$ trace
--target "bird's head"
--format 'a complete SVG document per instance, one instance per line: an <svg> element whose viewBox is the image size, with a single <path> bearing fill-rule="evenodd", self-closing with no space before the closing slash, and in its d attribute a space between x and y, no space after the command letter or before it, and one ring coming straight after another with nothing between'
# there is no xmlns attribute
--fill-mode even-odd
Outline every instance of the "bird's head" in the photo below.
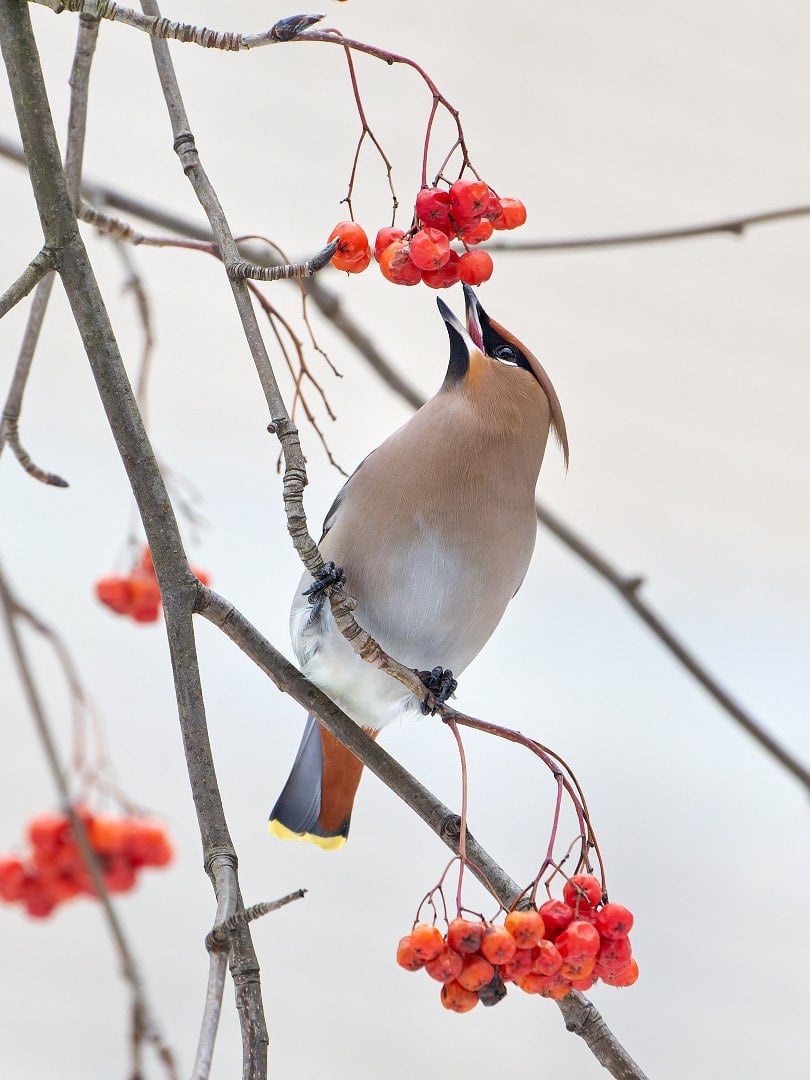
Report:
<svg viewBox="0 0 810 1080"><path fill-rule="evenodd" d="M474 406L497 422L512 423L518 418L532 424L544 422L553 429L562 450L566 466L568 462L568 443L565 423L559 399L548 375L535 356L511 333L487 315L472 288L464 284L466 327L440 297L436 301L447 328L450 340L450 359L443 387L446 392L463 393Z"/></svg>

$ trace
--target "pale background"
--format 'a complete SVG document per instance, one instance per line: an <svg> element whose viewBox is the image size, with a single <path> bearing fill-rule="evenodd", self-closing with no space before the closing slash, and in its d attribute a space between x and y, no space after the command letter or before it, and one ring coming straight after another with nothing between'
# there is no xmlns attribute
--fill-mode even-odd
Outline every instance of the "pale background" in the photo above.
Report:
<svg viewBox="0 0 810 1080"><path fill-rule="evenodd" d="M572 449L570 474L552 452L541 475L541 496L629 572L648 574L646 595L777 737L808 760L810 427L808 220L685 243L572 255L500 256L481 301L544 359L565 407ZM617 1034L655 1080L807 1076L808 797L713 705L603 584L541 531L533 568L492 642L465 676L457 702L469 712L521 725L572 761L589 797L614 896L634 908L641 979L629 992L597 987L592 996ZM810 11L805 3L507 3L327 3L331 24L420 60L462 112L474 161L494 186L528 203L526 236L555 237L668 226L806 202L810 172L808 74ZM349 844L336 856L270 839L264 824L296 749L303 717L216 630L199 623L200 653L219 776L249 903L306 886L308 899L256 925L275 1077L554 1076L577 1080L602 1075L583 1043L566 1033L555 1005L513 993L503 1007L457 1018L439 1008L437 986L394 966L394 946L446 859L441 843L371 776L362 783ZM180 856L171 871L152 874L118 906L140 952L146 983L185 1076L192 1062L208 967L202 943L213 913L181 751L163 630L114 618L92 601L92 581L113 569L129 514L128 488L58 286L26 398L22 435L35 459L71 479L65 493L38 486L5 453L0 471L2 561L24 598L68 635L88 686L105 714L114 758L131 795L168 819ZM137 252L150 290L159 342L150 407L157 451L203 491L209 527L190 553L223 592L287 652L286 607L300 570L286 537L264 406L220 267L191 253ZM358 125L339 49L295 44L232 57L172 46L199 148L235 230L268 233L299 256L317 249L339 217ZM15 909L0 910L0 1076L73 1080L127 1076L125 991L96 909L82 900L35 924ZM105 24L95 65L85 173L201 219L177 163L146 36ZM472 828L515 878L527 879L542 856L553 790L522 754L470 736ZM401 370L427 395L439 384L446 361L446 337L428 289L394 289L373 271L355 280L330 272L327 279ZM25 820L55 799L7 651L0 652L0 850L18 844ZM327 429L336 455L350 469L408 413L320 318L316 329L345 378L325 381L339 420ZM415 195L427 97L414 73L358 58L369 118L395 160L402 203ZM450 736L432 721L386 734L384 744L446 802L458 805L458 769ZM42 237L22 170L0 162L0 288L15 278ZM61 138L76 17L33 11ZM140 333L110 244L87 235L127 362L135 369ZM216 27L255 31L290 13L290 5L179 3L165 14ZM386 221L385 175L371 153L364 159L355 210L371 232ZM314 530L340 483L305 429L312 474L307 502ZM239 1035L229 986L214 1073L239 1075ZM64 744L69 708L55 663L37 646L38 668ZM3 379L11 372L26 315L22 304L0 326ZM289 315L296 311L295 293L283 284L272 295ZM0 90L0 126L15 131L6 89Z"/></svg>

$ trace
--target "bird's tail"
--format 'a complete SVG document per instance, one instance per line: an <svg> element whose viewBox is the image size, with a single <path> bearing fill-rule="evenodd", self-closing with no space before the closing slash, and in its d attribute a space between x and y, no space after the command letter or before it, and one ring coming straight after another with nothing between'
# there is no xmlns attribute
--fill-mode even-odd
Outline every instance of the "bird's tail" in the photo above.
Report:
<svg viewBox="0 0 810 1080"><path fill-rule="evenodd" d="M352 808L363 767L358 759L310 715L289 777L270 815L269 828L274 835L282 839L308 841L328 851L342 847L348 834ZM377 732L367 731L371 737L376 737Z"/></svg>

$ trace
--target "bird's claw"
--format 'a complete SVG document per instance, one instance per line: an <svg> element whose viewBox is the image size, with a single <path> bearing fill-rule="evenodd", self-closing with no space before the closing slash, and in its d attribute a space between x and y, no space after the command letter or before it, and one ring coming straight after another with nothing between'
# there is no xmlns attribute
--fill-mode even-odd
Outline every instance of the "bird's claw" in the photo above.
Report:
<svg viewBox="0 0 810 1080"><path fill-rule="evenodd" d="M345 576L342 568L335 565L334 561L327 561L315 577L315 581L301 594L308 598L308 602L316 609L313 615L317 616L323 606L324 600L330 590L335 587L342 587L345 583Z"/></svg>
<svg viewBox="0 0 810 1080"><path fill-rule="evenodd" d="M420 705L421 710L424 715L434 715L438 707L446 702L449 697L455 692L458 684L451 670L438 666L429 671L416 671L427 691Z"/></svg>

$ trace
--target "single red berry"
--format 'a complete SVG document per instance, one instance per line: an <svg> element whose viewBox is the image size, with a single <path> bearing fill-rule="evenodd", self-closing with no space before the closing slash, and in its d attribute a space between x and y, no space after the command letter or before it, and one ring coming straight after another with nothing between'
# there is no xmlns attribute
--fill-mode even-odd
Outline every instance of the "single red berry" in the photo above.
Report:
<svg viewBox="0 0 810 1080"><path fill-rule="evenodd" d="M478 995L464 988L457 981L452 981L442 986L440 998L442 1005L448 1010L460 1013L468 1012L479 1003Z"/></svg>
<svg viewBox="0 0 810 1080"><path fill-rule="evenodd" d="M464 988L473 992L477 992L490 983L495 975L495 967L480 954L467 954L463 959L463 965L457 980Z"/></svg>
<svg viewBox="0 0 810 1080"><path fill-rule="evenodd" d="M491 277L493 270L493 264L491 256L484 250L467 251L459 257L459 279L469 285L480 285Z"/></svg>
<svg viewBox="0 0 810 1080"><path fill-rule="evenodd" d="M632 985L637 981L639 972L638 965L635 959L631 959L625 968L601 976L606 984L617 987L626 987Z"/></svg>
<svg viewBox="0 0 810 1080"><path fill-rule="evenodd" d="M538 994L540 990L548 987L551 983L553 976L529 972L520 976L514 980L520 989L529 994Z"/></svg>
<svg viewBox="0 0 810 1080"><path fill-rule="evenodd" d="M550 899L540 906L538 910L544 921L546 937L553 938L573 920L573 909L563 901Z"/></svg>
<svg viewBox="0 0 810 1080"><path fill-rule="evenodd" d="M416 285L422 280L422 273L410 258L409 244L403 238L393 242L384 250L380 258L380 270L385 278L395 284L408 285Z"/></svg>
<svg viewBox="0 0 810 1080"><path fill-rule="evenodd" d="M490 188L489 199L485 210L482 216L491 222L494 222L502 216L503 210L500 199Z"/></svg>
<svg viewBox="0 0 810 1080"><path fill-rule="evenodd" d="M128 831L126 820L111 814L99 814L93 819L88 829L88 837L93 848L98 852L106 854L117 854L123 851L127 845Z"/></svg>
<svg viewBox="0 0 810 1080"><path fill-rule="evenodd" d="M430 976L440 982L447 983L458 979L463 967L463 960L461 955L447 945L442 950L436 957L425 964L425 970Z"/></svg>
<svg viewBox="0 0 810 1080"><path fill-rule="evenodd" d="M600 936L595 927L588 922L578 920L571 923L555 940L555 946L564 960L573 960L582 958L595 957L600 950Z"/></svg>
<svg viewBox="0 0 810 1080"><path fill-rule="evenodd" d="M517 946L514 938L505 928L490 924L486 927L480 950L483 956L491 963L495 965L503 964L511 960L516 952Z"/></svg>
<svg viewBox="0 0 810 1080"><path fill-rule="evenodd" d="M425 963L437 957L444 950L445 943L440 931L434 926L427 924L417 924L411 932L410 939L417 956Z"/></svg>
<svg viewBox="0 0 810 1080"><path fill-rule="evenodd" d="M457 226L463 228L482 216L488 205L490 196L490 191L487 184L481 181L461 179L453 184L450 189L450 200L451 214Z"/></svg>
<svg viewBox="0 0 810 1080"><path fill-rule="evenodd" d="M494 228L499 231L514 229L524 224L527 218L526 206L519 200L512 198L501 198L500 202L502 213L492 220Z"/></svg>
<svg viewBox="0 0 810 1080"><path fill-rule="evenodd" d="M428 271L440 269L447 263L450 257L450 249L447 237L438 229L428 227L418 230L412 237L409 244L411 261L423 271Z"/></svg>
<svg viewBox="0 0 810 1080"><path fill-rule="evenodd" d="M405 236L404 231L395 227L382 227L378 232L375 240L374 253L374 257L378 263L382 254L386 247L387 247L396 240L401 239Z"/></svg>
<svg viewBox="0 0 810 1080"><path fill-rule="evenodd" d="M118 614L127 614L130 604L130 596L128 579L112 576L98 580L95 585L96 596L105 605Z"/></svg>
<svg viewBox="0 0 810 1080"><path fill-rule="evenodd" d="M51 914L58 902L47 882L48 881L35 871L27 875L23 887L22 900L28 914L35 918L44 918Z"/></svg>
<svg viewBox="0 0 810 1080"><path fill-rule="evenodd" d="M473 245L486 241L491 237L493 230L493 224L488 220L482 218L461 229L458 235L463 242L469 245Z"/></svg>
<svg viewBox="0 0 810 1080"><path fill-rule="evenodd" d="M423 283L434 289L447 288L455 284L460 280L459 273L460 256L451 250L447 263L439 269L423 271L422 278Z"/></svg>
<svg viewBox="0 0 810 1080"><path fill-rule="evenodd" d="M596 913L595 924L601 936L608 939L615 939L626 937L632 928L634 920L632 913L625 906L615 903L608 903Z"/></svg>
<svg viewBox="0 0 810 1080"><path fill-rule="evenodd" d="M582 992L586 992L592 988L598 980L593 974L587 977L580 979L571 979L571 985L573 989Z"/></svg>
<svg viewBox="0 0 810 1080"><path fill-rule="evenodd" d="M468 920L460 917L451 921L448 928L446 940L449 947L462 954L471 954L479 951L484 934L485 926L484 922Z"/></svg>
<svg viewBox="0 0 810 1080"><path fill-rule="evenodd" d="M447 223L450 212L451 201L449 192L439 188L423 188L416 197L416 214L423 225L441 227Z"/></svg>
<svg viewBox="0 0 810 1080"><path fill-rule="evenodd" d="M28 837L32 847L46 853L54 853L59 846L70 833L70 825L69 820L64 814L50 813L43 813L33 818L28 825Z"/></svg>
<svg viewBox="0 0 810 1080"><path fill-rule="evenodd" d="M554 944L547 940L542 940L532 951L532 963L531 970L533 974L552 975L559 971L563 962L562 956Z"/></svg>
<svg viewBox="0 0 810 1080"><path fill-rule="evenodd" d="M632 950L629 938L626 937L612 940L608 939L603 940L597 955L597 965L599 969L598 973L600 977L605 978L602 972L618 972L624 970L630 962L632 955Z"/></svg>
<svg viewBox="0 0 810 1080"><path fill-rule="evenodd" d="M162 822L153 819L129 818L124 821L126 832L122 852L136 866L164 866L172 860L172 851Z"/></svg>
<svg viewBox="0 0 810 1080"><path fill-rule="evenodd" d="M515 981L522 976L531 972L532 968L534 950L527 948L518 948L510 961L501 966L499 970L501 977L505 982L510 981Z"/></svg>
<svg viewBox="0 0 810 1080"><path fill-rule="evenodd" d="M103 875L105 886L110 893L125 893L134 887L136 879L136 872L134 866L124 857L118 856L110 859Z"/></svg>
<svg viewBox="0 0 810 1080"><path fill-rule="evenodd" d="M545 926L542 918L536 910L516 910L508 913L504 922L505 929L513 936L519 948L528 949L538 945L545 936Z"/></svg>
<svg viewBox="0 0 810 1080"><path fill-rule="evenodd" d="M10 903L16 902L22 898L26 874L24 865L21 859L13 855L0 856L0 899Z"/></svg>
<svg viewBox="0 0 810 1080"><path fill-rule="evenodd" d="M331 260L336 269L351 272L359 272L368 266L370 259L370 250L367 235L360 225L352 221L343 221L338 223L329 235L328 243L339 237L338 246Z"/></svg>
<svg viewBox="0 0 810 1080"><path fill-rule="evenodd" d="M601 902L602 894L602 887L597 878L589 874L577 874L564 884L563 897L566 903L576 910L580 910L584 907L595 907Z"/></svg>
<svg viewBox="0 0 810 1080"><path fill-rule="evenodd" d="M555 1000L559 1000L566 996L571 991L571 983L559 973L551 977L551 984L547 987L539 991L540 996Z"/></svg>

